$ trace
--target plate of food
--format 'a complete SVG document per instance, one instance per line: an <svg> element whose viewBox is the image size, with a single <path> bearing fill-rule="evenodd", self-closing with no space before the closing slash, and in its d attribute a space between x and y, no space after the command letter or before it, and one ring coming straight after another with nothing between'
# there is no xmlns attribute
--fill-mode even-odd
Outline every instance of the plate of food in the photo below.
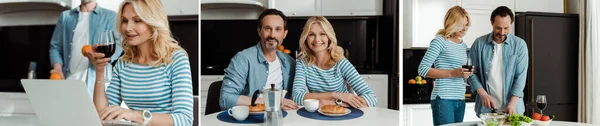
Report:
<svg viewBox="0 0 600 126"><path fill-rule="evenodd" d="M532 115L533 123L533 124L538 125L544 126L549 125L549 124L555 117L554 115L550 116L546 115L543 115L539 113L535 113Z"/></svg>
<svg viewBox="0 0 600 126"><path fill-rule="evenodd" d="M259 115L264 114L265 110L265 105L263 104L256 104L256 106L251 106L250 104L249 109L249 114L252 115Z"/></svg>
<svg viewBox="0 0 600 126"><path fill-rule="evenodd" d="M325 105L320 108L319 108L318 112L324 115L329 116L343 116L348 114L352 112L351 111L350 109L335 105Z"/></svg>

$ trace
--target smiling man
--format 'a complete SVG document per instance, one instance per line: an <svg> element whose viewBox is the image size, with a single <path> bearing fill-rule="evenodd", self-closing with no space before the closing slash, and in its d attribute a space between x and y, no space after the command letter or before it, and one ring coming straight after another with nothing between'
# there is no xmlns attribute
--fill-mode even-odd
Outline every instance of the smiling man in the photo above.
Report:
<svg viewBox="0 0 600 126"><path fill-rule="evenodd" d="M287 18L281 11L274 9L267 9L259 17L257 30L260 37L260 42L256 45L239 52L232 58L229 65L225 70L225 75L221 89L219 105L224 110L238 105L247 106L251 104L251 97L255 91L270 88L270 84L275 84L276 89L291 91L293 81L295 66L295 60L290 56L278 50L277 47L281 45L288 32L287 27ZM282 108L286 110L298 109L297 105L291 100L291 93L287 93L285 97ZM256 103L263 104L263 99L259 97Z"/></svg>
<svg viewBox="0 0 600 126"><path fill-rule="evenodd" d="M528 66L528 51L527 46L524 40L512 34L509 34L511 24L514 22L514 16L511 10L504 6L500 6L493 11L490 19L493 29L492 33L484 35L476 39L471 48L470 54L475 70L469 81L472 85L471 90L476 96L476 103L475 110L478 116L481 113L488 113L495 109L500 112L503 111L509 114L523 114L525 110L523 98L523 91L525 86Z"/></svg>

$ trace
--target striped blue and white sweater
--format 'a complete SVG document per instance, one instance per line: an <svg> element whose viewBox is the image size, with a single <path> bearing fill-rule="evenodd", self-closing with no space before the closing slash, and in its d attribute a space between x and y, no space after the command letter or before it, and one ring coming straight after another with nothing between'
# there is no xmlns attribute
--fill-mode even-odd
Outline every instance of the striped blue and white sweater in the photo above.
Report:
<svg viewBox="0 0 600 126"><path fill-rule="evenodd" d="M343 58L335 63L333 67L327 70L320 69L320 68L312 64L307 66L304 60L298 59L296 65L296 72L294 80L293 91L292 96L295 103L301 106L303 101L306 93L314 93L335 92L348 93L348 89L345 82L347 82L357 95L362 96L366 100L369 107L374 107L377 103L377 97L371 89L365 82L361 77L352 64L351 64L347 59Z"/></svg>
<svg viewBox="0 0 600 126"><path fill-rule="evenodd" d="M112 80L106 92L109 103L109 105L120 105L121 102L125 102L131 110L148 110L153 113L161 113L170 114L174 122L175 126L188 126L192 125L193 119L193 101L191 72L189 60L183 51L176 51L171 55L171 64L161 65L156 67L148 65L141 65L133 63L126 63L125 61L119 60L113 69Z"/></svg>
<svg viewBox="0 0 600 126"><path fill-rule="evenodd" d="M466 63L467 59L466 52L467 46L463 41L460 44L450 41L447 39L440 35L436 35L436 37L431 41L430 45L419 66L418 71L418 75L425 77L431 68L434 64L434 68L442 70L454 70L458 68L462 68L463 63ZM465 82L462 77L455 77L451 78L441 78L435 79L434 84L435 84L433 90L432 90L430 99L434 100L438 96L442 99L464 100L465 98L464 93L465 95L466 88Z"/></svg>

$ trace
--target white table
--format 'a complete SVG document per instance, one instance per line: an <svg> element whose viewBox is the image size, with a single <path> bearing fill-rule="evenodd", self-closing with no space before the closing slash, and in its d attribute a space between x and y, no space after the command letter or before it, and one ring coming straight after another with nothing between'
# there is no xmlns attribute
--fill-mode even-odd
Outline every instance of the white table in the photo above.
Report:
<svg viewBox="0 0 600 126"><path fill-rule="evenodd" d="M284 126L399 126L399 119L400 112L395 110L382 108L373 107L371 108L365 108L359 109L365 112L363 116L357 118L346 120L329 121L312 119L301 116L297 114L297 110L287 111L288 115L284 119ZM264 125L263 123L255 124L238 124L223 122L217 119L217 115L221 112L217 112L206 116L201 116L201 122L200 122L202 126L237 126L241 125L246 126L260 126Z"/></svg>
<svg viewBox="0 0 600 126"><path fill-rule="evenodd" d="M556 121L552 121L548 126L598 126L596 125L581 123L574 122ZM481 122L479 121L475 121L473 122L467 122L451 124L443 125L444 126L479 126L476 124ZM511 126L509 125L503 125L506 126Z"/></svg>
<svg viewBox="0 0 600 126"><path fill-rule="evenodd" d="M42 126L38 121L37 117L34 115L30 115L26 116L0 116L0 125L3 126Z"/></svg>

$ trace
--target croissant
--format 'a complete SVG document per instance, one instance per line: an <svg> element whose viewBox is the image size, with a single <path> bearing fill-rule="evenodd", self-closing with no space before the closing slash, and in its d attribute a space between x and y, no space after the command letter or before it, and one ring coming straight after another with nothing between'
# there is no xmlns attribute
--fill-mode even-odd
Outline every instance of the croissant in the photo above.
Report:
<svg viewBox="0 0 600 126"><path fill-rule="evenodd" d="M252 112L260 112L265 111L265 105L263 104L256 104L256 106L251 106L250 104L249 109L249 111Z"/></svg>
<svg viewBox="0 0 600 126"><path fill-rule="evenodd" d="M334 114L345 114L346 112L346 108L335 105L325 105L321 107L321 111L325 113Z"/></svg>

